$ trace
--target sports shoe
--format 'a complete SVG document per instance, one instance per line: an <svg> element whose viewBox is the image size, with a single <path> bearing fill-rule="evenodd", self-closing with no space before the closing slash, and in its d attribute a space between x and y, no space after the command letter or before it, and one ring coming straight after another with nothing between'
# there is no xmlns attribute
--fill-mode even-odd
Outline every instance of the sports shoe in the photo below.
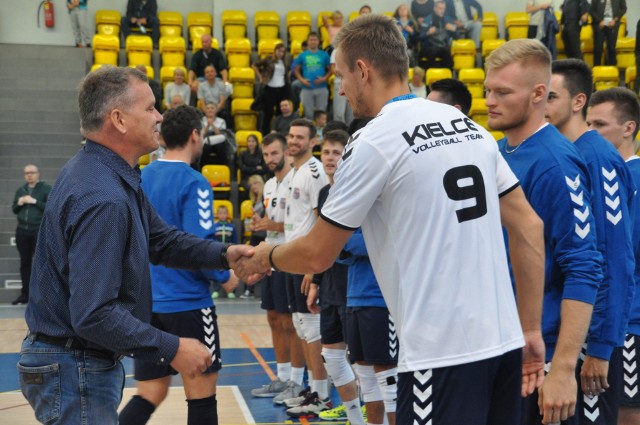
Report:
<svg viewBox="0 0 640 425"><path fill-rule="evenodd" d="M347 418L346 409L343 404L335 408L328 410L322 412L318 415L321 420L328 421L345 421Z"/></svg>
<svg viewBox="0 0 640 425"><path fill-rule="evenodd" d="M227 295L227 298L230 299L235 299L236 297L234 293L233 292L229 292Z"/></svg>
<svg viewBox="0 0 640 425"><path fill-rule="evenodd" d="M238 298L245 299L251 299L255 298L254 294L249 291L250 290L245 290L244 293Z"/></svg>
<svg viewBox="0 0 640 425"><path fill-rule="evenodd" d="M288 384L284 382L277 378L276 379L265 385L259 388L251 390L252 397L273 397L284 391Z"/></svg>
<svg viewBox="0 0 640 425"><path fill-rule="evenodd" d="M305 388L301 385L297 384L290 380L286 382L287 386L281 393L274 397L273 401L275 405L276 404L283 405L284 401L298 396Z"/></svg>
<svg viewBox="0 0 640 425"><path fill-rule="evenodd" d="M319 398L316 392L314 392L309 394L305 400L300 405L290 408L286 411L287 415L295 418L304 417L316 417L323 411L331 409L332 403L329 397L323 400Z"/></svg>
<svg viewBox="0 0 640 425"><path fill-rule="evenodd" d="M219 298L219 293L218 291L214 291L212 294L212 299L215 299Z"/></svg>
<svg viewBox="0 0 640 425"><path fill-rule="evenodd" d="M295 396L294 397L283 400L283 404L288 408L294 407L299 405L300 404L305 401L305 400L311 393L311 389L310 387L306 387Z"/></svg>

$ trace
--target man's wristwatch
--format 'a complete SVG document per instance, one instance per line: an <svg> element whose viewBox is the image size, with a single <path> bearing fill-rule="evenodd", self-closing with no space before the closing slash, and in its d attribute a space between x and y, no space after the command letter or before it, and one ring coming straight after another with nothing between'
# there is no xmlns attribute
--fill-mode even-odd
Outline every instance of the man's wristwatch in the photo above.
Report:
<svg viewBox="0 0 640 425"><path fill-rule="evenodd" d="M229 261L228 260L227 254L228 248L233 244L224 244L221 250L220 257L220 261L224 269L230 269Z"/></svg>

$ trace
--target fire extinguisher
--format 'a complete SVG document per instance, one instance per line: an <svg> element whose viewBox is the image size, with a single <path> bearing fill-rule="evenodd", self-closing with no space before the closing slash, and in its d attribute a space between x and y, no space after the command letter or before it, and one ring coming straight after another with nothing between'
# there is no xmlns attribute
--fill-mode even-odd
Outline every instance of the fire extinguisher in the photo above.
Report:
<svg viewBox="0 0 640 425"><path fill-rule="evenodd" d="M43 0L40 4L38 8L37 15L37 23L40 28L40 19L39 21L40 13L40 8L44 9L44 16L45 26L48 28L53 28L55 24L54 13L54 8L53 1L47 0Z"/></svg>

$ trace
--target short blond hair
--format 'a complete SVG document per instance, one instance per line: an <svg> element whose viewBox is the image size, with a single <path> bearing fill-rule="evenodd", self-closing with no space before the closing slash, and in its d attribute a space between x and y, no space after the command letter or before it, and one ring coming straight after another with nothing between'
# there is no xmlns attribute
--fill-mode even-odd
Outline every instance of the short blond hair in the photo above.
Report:
<svg viewBox="0 0 640 425"><path fill-rule="evenodd" d="M550 53L543 43L536 39L515 39L509 41L499 48L493 51L488 57L485 64L485 69L487 72L493 69L499 69L504 67L513 63L520 63L523 67L528 69L531 65L545 72L545 82L549 83L551 75L551 66L552 58Z"/></svg>

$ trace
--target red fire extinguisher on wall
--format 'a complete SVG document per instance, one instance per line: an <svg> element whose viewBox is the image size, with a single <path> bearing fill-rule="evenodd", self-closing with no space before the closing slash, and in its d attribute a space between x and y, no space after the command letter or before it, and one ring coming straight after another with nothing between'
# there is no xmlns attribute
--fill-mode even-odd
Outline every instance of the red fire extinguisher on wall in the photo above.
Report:
<svg viewBox="0 0 640 425"><path fill-rule="evenodd" d="M39 20L40 14L41 7L44 11L44 20L46 28L53 28L55 24L54 12L54 8L53 1L47 0L43 0L40 4L38 8L37 15L37 22L39 28L40 26L40 22Z"/></svg>

